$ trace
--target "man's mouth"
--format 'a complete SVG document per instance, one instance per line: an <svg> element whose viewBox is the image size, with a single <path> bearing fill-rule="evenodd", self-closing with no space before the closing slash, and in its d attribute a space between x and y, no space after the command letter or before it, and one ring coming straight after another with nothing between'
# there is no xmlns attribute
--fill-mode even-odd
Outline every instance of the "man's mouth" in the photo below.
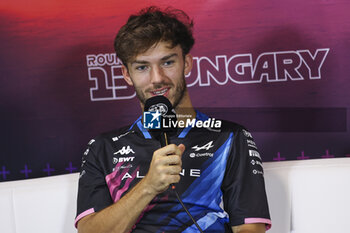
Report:
<svg viewBox="0 0 350 233"><path fill-rule="evenodd" d="M159 89L152 91L151 90L151 94L154 96L160 95L167 96L168 94L168 92L170 88L166 87L164 88Z"/></svg>

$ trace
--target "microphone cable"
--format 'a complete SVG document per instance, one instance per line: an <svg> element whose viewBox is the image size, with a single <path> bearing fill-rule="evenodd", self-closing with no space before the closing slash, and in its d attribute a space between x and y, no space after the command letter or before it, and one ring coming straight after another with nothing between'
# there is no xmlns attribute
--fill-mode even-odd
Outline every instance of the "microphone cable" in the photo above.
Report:
<svg viewBox="0 0 350 233"><path fill-rule="evenodd" d="M174 185L171 186L171 187L175 194L178 200L182 206L183 208L191 219L196 226L200 232L201 233L203 233L202 229L200 227L196 221L190 213L182 201L179 195L176 190Z"/></svg>
<svg viewBox="0 0 350 233"><path fill-rule="evenodd" d="M188 210L186 206L185 206L178 193L174 184L171 184L171 188L175 194L177 199L180 203L183 208L186 212L189 217L190 217L192 221L198 229L200 233L203 233L202 229L200 227L196 221ZM163 136L165 143L165 145L168 145L168 138L166 132L161 132L163 133L162 137Z"/></svg>

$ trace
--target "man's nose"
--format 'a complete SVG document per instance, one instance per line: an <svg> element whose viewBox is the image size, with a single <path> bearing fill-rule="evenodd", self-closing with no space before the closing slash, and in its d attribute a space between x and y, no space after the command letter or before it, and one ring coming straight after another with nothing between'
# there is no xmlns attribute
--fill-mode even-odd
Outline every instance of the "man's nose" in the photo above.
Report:
<svg viewBox="0 0 350 233"><path fill-rule="evenodd" d="M156 66L151 69L151 81L153 84L160 83L164 82L165 78L166 78L163 70L161 67Z"/></svg>

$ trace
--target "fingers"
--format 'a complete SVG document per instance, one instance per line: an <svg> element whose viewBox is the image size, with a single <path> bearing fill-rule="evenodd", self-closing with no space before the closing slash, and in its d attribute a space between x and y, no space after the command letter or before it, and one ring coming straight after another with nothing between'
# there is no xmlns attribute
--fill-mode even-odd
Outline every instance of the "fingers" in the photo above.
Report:
<svg viewBox="0 0 350 233"><path fill-rule="evenodd" d="M185 145L184 144L181 144L177 147L181 150L182 154L185 150Z"/></svg>
<svg viewBox="0 0 350 233"><path fill-rule="evenodd" d="M181 144L178 146L175 145L175 144L172 144L168 145L155 151L155 154L158 155L164 156L171 155L179 155L181 156L185 149L185 146L182 144Z"/></svg>
<svg viewBox="0 0 350 233"><path fill-rule="evenodd" d="M182 144L178 146L172 144L167 146L166 146L155 151L151 162L149 170L146 176L147 183L152 187L155 192L160 193L164 191L168 188L170 184L178 183L180 180L180 173L182 169L182 162L181 158L183 153L186 147Z"/></svg>
<svg viewBox="0 0 350 233"><path fill-rule="evenodd" d="M180 146L177 146L173 144L172 144L165 147L161 148L154 152L155 159L158 163L159 161L159 165L182 165L182 161L181 158L185 148L183 144L180 144Z"/></svg>
<svg viewBox="0 0 350 233"><path fill-rule="evenodd" d="M174 175L179 175L182 169L181 166L177 165L170 165L168 166L164 166L164 172L165 174Z"/></svg>
<svg viewBox="0 0 350 233"><path fill-rule="evenodd" d="M173 175L168 178L169 182L168 186L171 184L175 184L180 182L180 175Z"/></svg>

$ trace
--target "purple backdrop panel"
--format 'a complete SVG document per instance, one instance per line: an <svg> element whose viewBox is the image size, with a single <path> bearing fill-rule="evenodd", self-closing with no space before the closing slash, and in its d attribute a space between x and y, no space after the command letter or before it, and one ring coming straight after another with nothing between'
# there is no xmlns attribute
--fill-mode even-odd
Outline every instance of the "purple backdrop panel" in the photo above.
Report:
<svg viewBox="0 0 350 233"><path fill-rule="evenodd" d="M246 126L253 134L264 161L341 157L350 156L349 110L350 106L350 83L347 79L350 69L350 31L349 2L340 0L328 1L311 0L306 2L301 0L271 1L232 1L228 0L212 1L190 1L180 0L169 4L185 11L194 19L196 43L192 51L194 66L191 74L186 79L192 100L196 107L214 117L238 122ZM116 32L126 21L129 15L148 5L165 6L163 1L100 1L86 0L72 1L34 0L29 2L23 0L15 1L5 0L0 3L0 90L1 124L0 181L4 181L61 174L78 171L85 146L91 138L102 132L130 124L140 115L141 111L133 89L126 84L121 75L120 62L113 52L113 42Z"/></svg>

